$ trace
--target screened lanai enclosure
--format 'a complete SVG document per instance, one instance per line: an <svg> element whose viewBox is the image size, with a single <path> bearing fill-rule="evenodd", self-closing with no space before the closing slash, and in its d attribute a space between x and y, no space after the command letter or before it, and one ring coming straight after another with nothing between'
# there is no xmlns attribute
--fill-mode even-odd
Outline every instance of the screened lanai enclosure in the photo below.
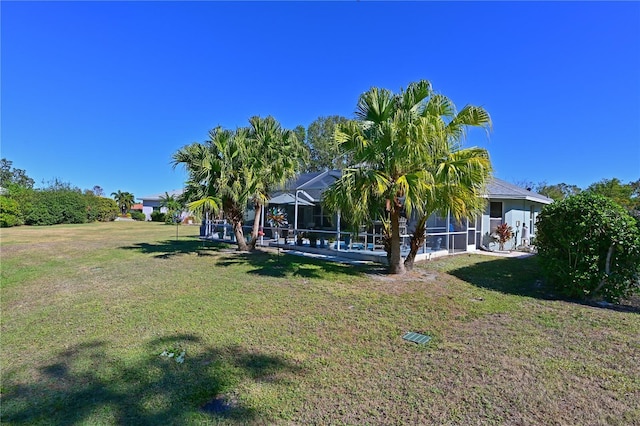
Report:
<svg viewBox="0 0 640 426"><path fill-rule="evenodd" d="M355 232L350 224L348 212L334 214L326 211L321 203L322 194L341 174L338 170L302 174L280 190L273 193L266 209L275 208L284 213L287 219L286 226L271 227L265 211L250 212L246 222L247 235L253 220L259 220L261 225L261 244L301 250L329 250L342 251L341 256L349 253L376 261L387 262L383 244L383 222L376 222ZM427 221L425 242L416 256L416 261L449 254L468 252L478 249L494 250L492 234L498 224L507 223L516 231L520 231L520 225L528 224L528 243L535 235L535 220L542 207L553 201L541 195L494 178L487 185L487 205L484 213L474 218L458 221L449 214L431 216ZM206 222L200 232L204 238L234 239L229 225L223 220ZM409 251L410 238L415 229L415 218L402 218L400 226L402 256L406 256ZM514 249L526 241L519 241L517 235L510 245Z"/></svg>

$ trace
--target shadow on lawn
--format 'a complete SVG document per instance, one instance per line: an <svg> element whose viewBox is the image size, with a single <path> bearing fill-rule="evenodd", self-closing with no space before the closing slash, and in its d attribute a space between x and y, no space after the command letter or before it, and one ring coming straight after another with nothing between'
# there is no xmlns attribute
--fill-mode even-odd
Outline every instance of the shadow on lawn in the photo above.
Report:
<svg viewBox="0 0 640 426"><path fill-rule="evenodd" d="M325 278L327 273L335 273L353 275L361 275L371 267L358 266L296 256L282 253L278 254L257 250L250 253L235 253L221 258L216 264L223 267L242 264L247 264L253 267L248 273L261 276L282 277L290 276L308 278Z"/></svg>
<svg viewBox="0 0 640 426"><path fill-rule="evenodd" d="M199 337L188 335L178 335L154 340L147 345L148 355L141 360L133 361L118 358L109 353L110 344L98 341L78 345L62 352L46 366L40 369L41 377L29 383L12 383L12 372L4 372L2 400L2 421L15 424L45 423L50 424L75 424L89 422L146 425L169 424L183 424L224 419L243 424L260 418L260 412L245 406L231 392L239 382L248 380L276 383L284 376L300 373L300 369L280 357L252 351L239 346L207 348L198 355L189 354L189 347L198 343ZM174 359L159 356L162 350L180 345L187 350L184 364L177 364Z"/></svg>
<svg viewBox="0 0 640 426"><path fill-rule="evenodd" d="M487 260L478 261L470 265L446 270L447 273L476 286L506 293L536 298L546 300L559 300L618 311L640 313L640 307L633 303L624 302L616 304L601 305L585 301L569 299L555 294L553 290L544 284L542 273L535 257L523 258L487 258Z"/></svg>
<svg viewBox="0 0 640 426"><path fill-rule="evenodd" d="M224 243L219 243L207 241L200 241L199 239L177 240L167 240L156 243L139 243L129 246L121 247L122 249L139 251L143 253L155 254L154 258L167 259L179 255L195 253L199 256L210 256L229 246Z"/></svg>

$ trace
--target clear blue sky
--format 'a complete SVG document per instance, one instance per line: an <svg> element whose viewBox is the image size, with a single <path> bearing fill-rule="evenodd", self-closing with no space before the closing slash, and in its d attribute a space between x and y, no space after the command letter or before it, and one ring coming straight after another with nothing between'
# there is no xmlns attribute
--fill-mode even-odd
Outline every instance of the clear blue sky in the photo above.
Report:
<svg viewBox="0 0 640 426"><path fill-rule="evenodd" d="M55 177L84 189L99 185L109 194L117 190L130 191L137 197L183 187L184 171L170 168L170 155L185 144L206 139L208 130L218 125L229 128L246 125L250 115L272 115L286 127L307 126L319 116L337 114L352 118L359 95L374 85L396 91L415 80L430 79L435 90L450 97L460 108L468 103L484 106L491 113L495 127L488 140L482 132L471 132L466 146L480 145L489 149L497 177L507 180L574 184L583 188L601 179L617 177L626 182L640 178L640 2L447 3L333 2L312 3L120 2L1 2L1 154L40 183Z"/></svg>

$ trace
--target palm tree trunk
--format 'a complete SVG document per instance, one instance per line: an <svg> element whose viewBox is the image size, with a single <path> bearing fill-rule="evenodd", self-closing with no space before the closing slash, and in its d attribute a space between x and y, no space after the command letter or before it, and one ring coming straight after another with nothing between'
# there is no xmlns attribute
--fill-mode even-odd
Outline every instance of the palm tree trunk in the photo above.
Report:
<svg viewBox="0 0 640 426"><path fill-rule="evenodd" d="M389 267L389 273L403 275L406 271L401 255L400 250L399 218L399 210L394 206L391 210L390 218L391 230L391 251Z"/></svg>
<svg viewBox="0 0 640 426"><path fill-rule="evenodd" d="M252 252L255 248L257 243L261 216L261 207L262 207L260 203L254 203L254 207L256 214L253 225L252 229L251 236L248 246L248 250Z"/></svg>
<svg viewBox="0 0 640 426"><path fill-rule="evenodd" d="M245 238L242 227L242 221L233 221L233 229L234 233L238 246L238 251L247 251L250 249L249 248L245 239Z"/></svg>
<svg viewBox="0 0 640 426"><path fill-rule="evenodd" d="M413 268L417 252L424 243L425 239L426 224L427 216L423 215L418 219L415 230L410 240L410 251L407 257L404 262L405 270L411 271Z"/></svg>

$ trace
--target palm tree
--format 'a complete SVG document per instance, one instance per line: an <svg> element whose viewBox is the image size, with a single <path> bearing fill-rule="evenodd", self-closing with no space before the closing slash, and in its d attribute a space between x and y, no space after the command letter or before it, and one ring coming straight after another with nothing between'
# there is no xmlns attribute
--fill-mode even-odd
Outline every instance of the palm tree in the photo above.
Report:
<svg viewBox="0 0 640 426"><path fill-rule="evenodd" d="M184 147L173 155L173 166L184 165L189 174L184 199L189 202L189 209L202 209L215 212L222 211L224 215L232 224L239 250L245 251L254 249L257 241L260 221L260 211L267 202L271 191L278 185L283 184L295 175L305 151L302 144L297 138L294 132L283 129L273 117L262 118L253 116L249 121L250 126L231 131L217 127L209 132L209 139L203 144L194 144ZM242 226L246 210L249 203L253 204L256 214L249 243L246 242Z"/></svg>
<svg viewBox="0 0 640 426"><path fill-rule="evenodd" d="M183 210L183 205L180 201L175 195L171 195L166 192L165 191L165 195L160 197L160 206L167 208L167 221L172 220L176 220L176 214L179 214Z"/></svg>
<svg viewBox="0 0 640 426"><path fill-rule="evenodd" d="M173 155L173 164L174 168L180 164L184 166L189 176L183 197L190 209L216 213L221 212L232 224L238 245L238 249L244 251L248 249L242 230L245 209L249 199L249 187L246 183L247 172L245 162L246 155L243 151L245 146L246 130L238 129L236 132L224 129L219 126L209 131L209 139L203 143L196 143L183 147Z"/></svg>
<svg viewBox="0 0 640 426"><path fill-rule="evenodd" d="M121 211L122 216L124 216L134 203L134 195L128 192L123 192L119 190L116 192L114 192L110 195L113 197Z"/></svg>
<svg viewBox="0 0 640 426"><path fill-rule="evenodd" d="M425 241L426 235L426 222L431 213L437 213L443 216L450 214L458 221L465 219L470 219L481 213L484 208L486 201L483 197L485 184L490 177L491 165L487 151L479 148L470 148L452 152L433 166L434 188L430 193L431 197L423 199L423 207L417 216L416 227L410 239L410 251L404 262L406 270L412 270L416 254Z"/></svg>
<svg viewBox="0 0 640 426"><path fill-rule="evenodd" d="M247 160L251 168L249 187L251 191L251 198L255 212L255 217L248 249L253 250L257 242L260 222L260 213L268 201L271 193L275 187L282 185L295 176L301 163L305 157L306 151L303 144L293 131L283 129L279 123L271 116L264 118L256 116L249 119L250 126L247 130L247 140L249 144L245 152L248 156Z"/></svg>
<svg viewBox="0 0 640 426"><path fill-rule="evenodd" d="M477 202L467 197L460 185L467 184L469 193L479 195L491 169L486 151L476 148L466 153L458 153L466 126L473 123L489 129L490 117L484 109L468 105L458 115L452 102L442 95L434 94L428 81L423 80L411 84L397 95L386 89L373 88L361 95L356 112L357 120L340 125L335 135L342 148L351 154L356 165L344 170L342 176L324 195L325 204L332 210L348 211L353 223L369 223L378 217L388 224L389 272L401 275L406 270L400 252L399 218L405 213L409 218L414 210L423 223L431 212L441 210L452 202L455 214L465 215L475 211ZM483 161L470 160L466 169L461 162L472 154L476 155Z"/></svg>
<svg viewBox="0 0 640 426"><path fill-rule="evenodd" d="M216 193L215 184L219 174L219 170L218 163L215 156L211 149L211 144L193 143L182 148L172 155L174 170L180 163L184 166L189 175L183 193L179 199L192 211L200 213L204 216L210 213L218 214L221 210L221 201ZM220 129L217 128L210 131L210 141L216 138Z"/></svg>

